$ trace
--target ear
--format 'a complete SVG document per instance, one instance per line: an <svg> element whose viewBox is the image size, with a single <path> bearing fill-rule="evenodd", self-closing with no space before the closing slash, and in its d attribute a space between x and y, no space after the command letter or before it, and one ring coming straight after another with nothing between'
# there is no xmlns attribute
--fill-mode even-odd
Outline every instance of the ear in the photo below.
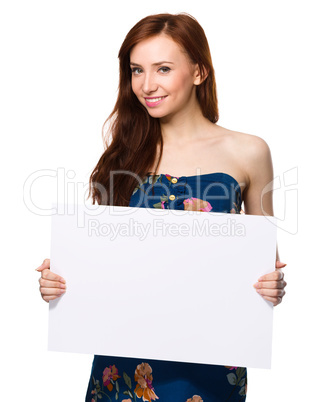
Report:
<svg viewBox="0 0 320 402"><path fill-rule="evenodd" d="M205 76L201 77L200 69L198 64L196 64L194 70L194 85L199 85L207 78L208 74L206 70L204 71L204 75Z"/></svg>

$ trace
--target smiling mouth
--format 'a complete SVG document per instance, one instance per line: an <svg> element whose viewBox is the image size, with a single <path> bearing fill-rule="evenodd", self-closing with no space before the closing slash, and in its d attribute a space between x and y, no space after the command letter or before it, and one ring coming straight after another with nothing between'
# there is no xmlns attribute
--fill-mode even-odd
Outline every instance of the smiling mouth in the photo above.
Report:
<svg viewBox="0 0 320 402"><path fill-rule="evenodd" d="M150 103L153 103L158 102L165 98L167 96L163 96L161 97L149 98L145 98L146 101Z"/></svg>
<svg viewBox="0 0 320 402"><path fill-rule="evenodd" d="M167 96L159 96L161 97L144 98L147 107L152 108L156 107L161 104L162 104Z"/></svg>

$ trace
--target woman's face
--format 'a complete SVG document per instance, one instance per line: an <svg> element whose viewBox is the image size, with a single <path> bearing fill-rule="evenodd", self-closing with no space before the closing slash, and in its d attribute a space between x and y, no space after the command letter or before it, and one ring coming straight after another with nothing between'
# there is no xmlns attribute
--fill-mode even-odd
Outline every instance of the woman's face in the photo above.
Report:
<svg viewBox="0 0 320 402"><path fill-rule="evenodd" d="M195 85L199 85L199 75L198 66L191 63L187 55L181 50L180 46L167 35L158 35L142 41L133 47L130 56L130 65L132 72L132 89L138 99L147 110L152 117L159 118L172 116L182 111L185 113L192 109L197 101L195 91Z"/></svg>

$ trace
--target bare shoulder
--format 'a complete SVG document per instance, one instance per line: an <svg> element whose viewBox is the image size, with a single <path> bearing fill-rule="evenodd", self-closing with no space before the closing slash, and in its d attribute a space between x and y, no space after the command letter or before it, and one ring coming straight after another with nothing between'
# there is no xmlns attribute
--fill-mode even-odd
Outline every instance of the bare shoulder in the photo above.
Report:
<svg viewBox="0 0 320 402"><path fill-rule="evenodd" d="M244 198L249 191L251 189L264 186L268 182L272 180L273 174L271 154L268 144L264 139L256 135L246 133L227 129L216 125L216 131L217 137L221 139L222 148L221 149L229 169L232 174L241 184Z"/></svg>
<svg viewBox="0 0 320 402"><path fill-rule="evenodd" d="M228 145L234 148L247 158L248 157L256 158L257 156L261 156L269 153L270 151L269 147L265 140L258 136L257 135L249 134L237 131L230 130L222 127L218 127L221 129L221 132L229 143Z"/></svg>
<svg viewBox="0 0 320 402"><path fill-rule="evenodd" d="M252 157L250 158L256 159L261 157L266 156L270 153L270 150L268 145L266 141L262 138L256 135L251 134L247 134L239 132L236 132L236 136L239 142L242 144L243 150L247 157Z"/></svg>
<svg viewBox="0 0 320 402"><path fill-rule="evenodd" d="M263 168L264 170L271 162L271 152L269 147L266 141L262 138L256 135L243 133L244 132L234 132L231 136L237 147L241 158L241 163L249 177L251 182L255 174Z"/></svg>
<svg viewBox="0 0 320 402"><path fill-rule="evenodd" d="M256 135L233 131L224 129L226 141L225 143L228 148L233 150L234 157L237 155L241 170L245 178L246 185L243 192L243 197L246 213L261 215L266 212L270 215L273 215L272 198L271 192L266 193L263 198L263 210L261 205L262 197L267 187L273 180L273 168L270 148L264 139Z"/></svg>
<svg viewBox="0 0 320 402"><path fill-rule="evenodd" d="M268 163L271 158L271 154L270 149L266 141L262 138L256 135L231 130L221 127L219 127L224 138L226 147L234 153L234 157L236 157L243 169L249 180L249 178L258 166L264 163Z"/></svg>

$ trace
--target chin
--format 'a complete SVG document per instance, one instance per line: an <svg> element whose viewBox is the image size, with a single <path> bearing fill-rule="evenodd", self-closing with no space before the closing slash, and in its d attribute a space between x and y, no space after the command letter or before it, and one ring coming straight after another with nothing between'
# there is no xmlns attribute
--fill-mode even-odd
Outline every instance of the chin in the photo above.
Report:
<svg viewBox="0 0 320 402"><path fill-rule="evenodd" d="M146 108L149 115L154 118L160 118L165 117L169 114L159 110Z"/></svg>

